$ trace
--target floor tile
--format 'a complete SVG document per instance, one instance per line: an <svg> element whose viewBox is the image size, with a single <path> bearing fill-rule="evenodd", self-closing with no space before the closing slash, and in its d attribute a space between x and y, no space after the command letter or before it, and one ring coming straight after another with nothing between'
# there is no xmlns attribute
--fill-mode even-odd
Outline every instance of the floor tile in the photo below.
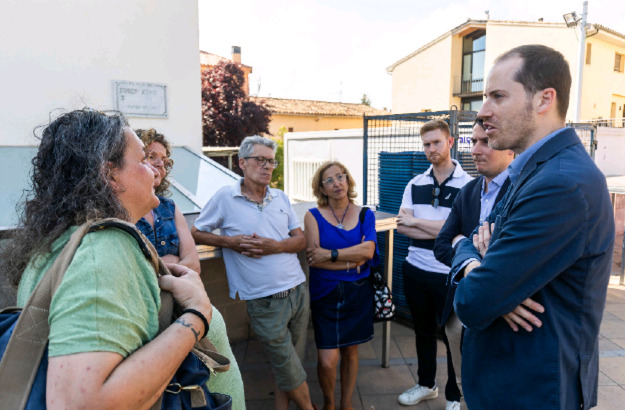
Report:
<svg viewBox="0 0 625 410"><path fill-rule="evenodd" d="M625 398L625 390L620 386L600 386L598 392L598 404L596 408L598 410L621 410L624 408Z"/></svg>
<svg viewBox="0 0 625 410"><path fill-rule="evenodd" d="M602 372L600 370L599 375L598 382L599 386L610 386L617 385L617 383L615 382L607 376Z"/></svg>
<svg viewBox="0 0 625 410"><path fill-rule="evenodd" d="M407 366L392 366L388 368L376 367L371 367L361 367L357 381L357 386L360 392L367 395L378 394L398 394L417 384L415 380Z"/></svg>
<svg viewBox="0 0 625 410"><path fill-rule="evenodd" d="M599 340L599 348L600 352L609 351L623 350L624 349L613 341L616 340L625 340L625 339L609 339L603 338Z"/></svg>
<svg viewBox="0 0 625 410"><path fill-rule="evenodd" d="M429 409L427 402L422 402L415 406L403 406L398 403L397 399L398 395L396 394L388 395L390 394L379 394L375 395L363 395L362 400L363 410L381 410L398 409L421 410L425 410Z"/></svg>
<svg viewBox="0 0 625 410"><path fill-rule="evenodd" d="M617 383L622 385L625 384L625 357L600 357L599 370L612 380Z"/></svg>

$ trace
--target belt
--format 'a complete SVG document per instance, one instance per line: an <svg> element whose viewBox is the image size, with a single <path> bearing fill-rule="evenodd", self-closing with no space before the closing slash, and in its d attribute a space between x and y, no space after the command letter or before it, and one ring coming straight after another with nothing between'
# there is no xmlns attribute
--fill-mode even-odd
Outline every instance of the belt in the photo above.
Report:
<svg viewBox="0 0 625 410"><path fill-rule="evenodd" d="M292 288L291 288L277 293L272 295L268 296L268 298L278 299L282 299L287 297L291 292L295 290L297 286Z"/></svg>

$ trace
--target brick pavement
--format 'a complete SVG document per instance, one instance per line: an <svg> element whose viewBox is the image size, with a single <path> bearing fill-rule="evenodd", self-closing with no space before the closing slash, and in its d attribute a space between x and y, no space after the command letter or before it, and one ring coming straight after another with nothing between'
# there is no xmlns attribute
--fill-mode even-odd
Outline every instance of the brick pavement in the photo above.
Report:
<svg viewBox="0 0 625 410"><path fill-rule="evenodd" d="M360 368L353 398L354 409L377 410L399 409L399 408L443 410L445 406L444 395L441 388L437 399L423 402L416 406L405 407L398 404L397 399L398 394L416 383L417 360L412 329L397 323L392 323L391 366L385 369L380 366L381 354L381 325L376 323L375 330L376 337L371 341L360 346ZM607 410L624 408L625 398L625 286L618 285L618 276L612 276L608 291L607 303L600 332L600 354L599 403L597 409ZM247 409L252 410L273 409L273 382L268 362L258 342L254 340L234 344L234 351L240 366L245 384ZM310 327L305 365L313 401L320 406L323 401L316 374L316 355L312 332ZM446 381L446 360L443 343L439 341L438 358L437 384L443 387Z"/></svg>

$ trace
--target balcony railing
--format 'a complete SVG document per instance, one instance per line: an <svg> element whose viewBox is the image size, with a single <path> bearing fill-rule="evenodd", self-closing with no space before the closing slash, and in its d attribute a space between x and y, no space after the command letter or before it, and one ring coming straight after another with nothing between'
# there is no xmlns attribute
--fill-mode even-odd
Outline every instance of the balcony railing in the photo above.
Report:
<svg viewBox="0 0 625 410"><path fill-rule="evenodd" d="M472 76L459 76L454 78L454 90L453 94L456 96L476 95L480 95L483 91L484 79L480 77L481 78L476 78Z"/></svg>

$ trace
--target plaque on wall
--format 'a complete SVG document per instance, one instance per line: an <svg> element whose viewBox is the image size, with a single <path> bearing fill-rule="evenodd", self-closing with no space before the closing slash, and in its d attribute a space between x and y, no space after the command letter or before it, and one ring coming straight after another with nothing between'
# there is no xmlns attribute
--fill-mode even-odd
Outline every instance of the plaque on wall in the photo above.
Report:
<svg viewBox="0 0 625 410"><path fill-rule="evenodd" d="M167 118L168 115L167 110L166 85L162 84L142 82L114 81L113 84L115 105L117 110L127 116L136 117L148 117Z"/></svg>

